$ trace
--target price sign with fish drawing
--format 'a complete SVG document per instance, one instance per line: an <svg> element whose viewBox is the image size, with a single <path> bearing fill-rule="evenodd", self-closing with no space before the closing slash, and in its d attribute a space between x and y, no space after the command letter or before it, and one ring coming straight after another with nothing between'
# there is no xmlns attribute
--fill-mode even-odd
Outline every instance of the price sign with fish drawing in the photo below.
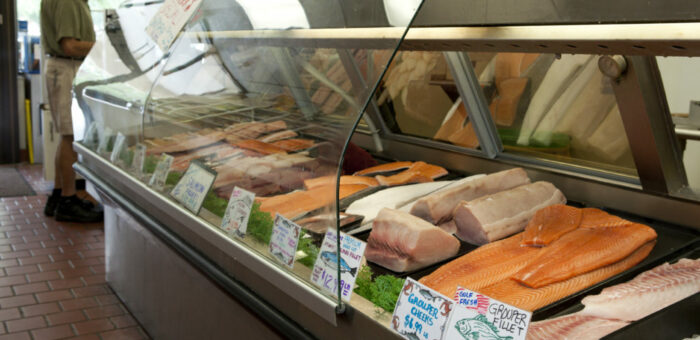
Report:
<svg viewBox="0 0 700 340"><path fill-rule="evenodd" d="M145 161L146 147L144 144L138 143L133 147L133 153L134 153L130 170L135 176L140 178L143 174L143 166Z"/></svg>
<svg viewBox="0 0 700 340"><path fill-rule="evenodd" d="M222 220L221 227L227 234L232 236L235 235L242 237L244 237L246 233L248 221L256 194L235 186L232 192L226 210L225 214Z"/></svg>
<svg viewBox="0 0 700 340"><path fill-rule="evenodd" d="M276 214L269 247L270 254L291 269L293 267L301 231L301 227L290 220L278 214Z"/></svg>
<svg viewBox="0 0 700 340"><path fill-rule="evenodd" d="M162 154L161 158L157 164L155 169L149 181L149 186L153 187L155 190L159 191L163 190L164 186L172 164L174 159L172 156L166 154Z"/></svg>
<svg viewBox="0 0 700 340"><path fill-rule="evenodd" d="M83 137L82 143L92 149L96 147L98 139L97 125L98 124L94 121L89 124L89 125Z"/></svg>
<svg viewBox="0 0 700 340"><path fill-rule="evenodd" d="M449 317L455 303L449 298L429 288L410 278L407 278L398 299L392 318L392 327L397 333L410 340L441 340L445 331Z"/></svg>
<svg viewBox="0 0 700 340"><path fill-rule="evenodd" d="M96 153L97 153L101 155L107 152L108 147L112 137L113 133L112 129L108 127L105 127L102 131L102 135L101 133Z"/></svg>
<svg viewBox="0 0 700 340"><path fill-rule="evenodd" d="M196 214L198 214L206 196L214 182L217 174L214 170L206 166L199 161L193 160L189 164L188 168L171 192L171 196L181 203L189 210Z"/></svg>
<svg viewBox="0 0 700 340"><path fill-rule="evenodd" d="M320 251L313 268L311 279L314 283L323 289L333 294L337 294L339 289L343 300L348 301L350 300L357 275L365 249L366 243L344 233L340 232L340 255L337 249L338 236L335 230L328 230L325 235ZM338 278L338 270L340 270L340 278Z"/></svg>
<svg viewBox="0 0 700 340"><path fill-rule="evenodd" d="M456 305L447 327L445 339L463 339L467 340L476 339L512 340L525 340L532 313L501 302L459 286L455 295Z"/></svg>

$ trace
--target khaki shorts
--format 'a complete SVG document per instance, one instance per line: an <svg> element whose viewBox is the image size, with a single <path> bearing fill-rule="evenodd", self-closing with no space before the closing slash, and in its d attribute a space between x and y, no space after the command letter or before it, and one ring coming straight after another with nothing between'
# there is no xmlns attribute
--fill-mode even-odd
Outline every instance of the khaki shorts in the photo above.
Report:
<svg viewBox="0 0 700 340"><path fill-rule="evenodd" d="M56 129L60 135L73 135L72 118L72 113L71 109L72 103L72 83L80 66L83 61L52 57L48 57L46 63L45 74L46 86L49 102L50 110Z"/></svg>

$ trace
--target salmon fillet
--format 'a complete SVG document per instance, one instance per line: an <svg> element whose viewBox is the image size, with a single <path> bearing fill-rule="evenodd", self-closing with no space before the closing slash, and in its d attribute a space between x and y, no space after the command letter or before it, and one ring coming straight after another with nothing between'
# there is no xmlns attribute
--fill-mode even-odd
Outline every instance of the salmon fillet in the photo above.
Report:
<svg viewBox="0 0 700 340"><path fill-rule="evenodd" d="M196 149L216 143L223 139L226 135L225 131L214 130L216 131L205 133L205 132L210 130L203 130L196 133L188 134L184 134L173 136L173 141L166 143L162 143L156 146L147 149L147 154L151 155L165 153L173 153Z"/></svg>
<svg viewBox="0 0 700 340"><path fill-rule="evenodd" d="M477 245L482 245L522 231L532 217L540 209L555 204L561 204L567 202L564 196L552 183L540 181L482 197L468 202L464 201L457 205L453 213L454 218L457 228L456 236L462 240Z"/></svg>
<svg viewBox="0 0 700 340"><path fill-rule="evenodd" d="M290 193L266 198L259 200L261 203L260 210L273 214L278 213L289 219L293 219L312 211L329 205L335 202L335 186L327 185L304 191L297 191ZM339 192L340 200L368 187L367 185L361 184L353 184L349 185L341 185Z"/></svg>
<svg viewBox="0 0 700 340"><path fill-rule="evenodd" d="M283 130L281 131L266 135L257 139L259 140L266 143L271 143L282 140L295 137L299 135L295 132L290 130Z"/></svg>
<svg viewBox="0 0 700 340"><path fill-rule="evenodd" d="M340 185L361 184L371 187L379 185L376 179L371 177L361 176L355 176L345 175L340 178ZM330 175L305 180L304 185L307 190L315 188L322 186L331 185L335 185L336 181L336 176Z"/></svg>
<svg viewBox="0 0 700 340"><path fill-rule="evenodd" d="M416 270L456 255L461 243L453 236L439 228L408 213L384 207L373 221L373 228L367 241L365 256L368 261L375 263L396 272L403 272Z"/></svg>
<svg viewBox="0 0 700 340"><path fill-rule="evenodd" d="M525 228L521 245L534 246L546 246L560 238L563 235L579 227L582 217L582 210L577 208L561 204L557 204L538 210Z"/></svg>
<svg viewBox="0 0 700 340"><path fill-rule="evenodd" d="M392 186L413 183L421 183L433 181L436 178L443 176L447 174L447 170L439 166L433 165L420 161L412 164L407 170L392 176L384 176L378 175L375 177L381 185Z"/></svg>
<svg viewBox="0 0 700 340"><path fill-rule="evenodd" d="M448 296L454 296L457 286L461 286L473 290L481 289L506 279L516 272L530 263L540 250L540 248L530 247L520 247L522 237L521 233L511 237L482 246L446 264L418 281Z"/></svg>
<svg viewBox="0 0 700 340"><path fill-rule="evenodd" d="M565 297L622 272L636 265L646 258L655 245L655 241L650 241L640 247L631 254L622 260L569 279L539 288L529 288L520 284L513 280L507 279L485 288L475 290L480 293L522 309L532 311L545 306Z"/></svg>
<svg viewBox="0 0 700 340"><path fill-rule="evenodd" d="M314 141L307 139L285 139L281 140L271 143L271 144L284 150L288 152L291 152L309 148L314 145Z"/></svg>
<svg viewBox="0 0 700 340"><path fill-rule="evenodd" d="M530 179L522 168L515 168L498 172L477 178L469 177L446 189L426 196L418 200L411 209L411 214L421 218L433 224L439 224L452 219L452 213L456 206L462 201L470 201L483 196L499 192L530 183Z"/></svg>
<svg viewBox="0 0 700 340"><path fill-rule="evenodd" d="M256 140L250 139L252 140L247 140L241 141L235 144L238 147L255 151L264 154L287 153L284 149L278 147L271 144Z"/></svg>
<svg viewBox="0 0 700 340"><path fill-rule="evenodd" d="M630 223L630 222L623 219L619 217L609 214L599 209L593 208L582 208L582 219L580 225L581 228L609 227L612 227L624 225Z"/></svg>
<svg viewBox="0 0 700 340"><path fill-rule="evenodd" d="M358 171L353 175L371 175L379 173L388 172L405 169L409 168L414 163L407 161L397 162L387 163L371 167L363 170Z"/></svg>
<svg viewBox="0 0 700 340"><path fill-rule="evenodd" d="M645 244L656 239L657 235L653 229L644 225L631 223L620 227L580 228L563 235L560 239L543 249L531 263L512 276L515 281L532 288L539 288L574 277L622 260ZM562 256L562 254L575 254L575 256Z"/></svg>

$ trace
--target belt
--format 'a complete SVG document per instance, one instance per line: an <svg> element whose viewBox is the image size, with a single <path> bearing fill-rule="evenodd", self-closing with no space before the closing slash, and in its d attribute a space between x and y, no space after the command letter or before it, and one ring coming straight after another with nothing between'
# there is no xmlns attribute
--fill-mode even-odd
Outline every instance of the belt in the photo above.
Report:
<svg viewBox="0 0 700 340"><path fill-rule="evenodd" d="M64 56L48 54L46 55L52 58L68 59L71 60L82 61L86 58L84 57L74 57Z"/></svg>

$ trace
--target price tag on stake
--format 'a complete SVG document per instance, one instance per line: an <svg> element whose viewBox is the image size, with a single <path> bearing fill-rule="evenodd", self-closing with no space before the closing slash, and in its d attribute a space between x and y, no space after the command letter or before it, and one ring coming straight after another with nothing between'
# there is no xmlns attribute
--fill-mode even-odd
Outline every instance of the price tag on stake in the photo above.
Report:
<svg viewBox="0 0 700 340"><path fill-rule="evenodd" d="M366 243L344 233L340 232L340 257L338 257L337 244L337 240L338 236L335 230L328 230L326 233L313 269L311 279L318 286L334 295L335 295L340 287L343 300L350 301L358 271L361 265L361 261L366 247ZM340 280L338 280L338 268L340 268Z"/></svg>
<svg viewBox="0 0 700 340"><path fill-rule="evenodd" d="M449 298L429 288L410 278L407 278L402 289L393 314L391 323L392 329L405 338L411 340L419 339L426 340L442 339L443 333L451 312L454 306L454 302Z"/></svg>
<svg viewBox="0 0 700 340"><path fill-rule="evenodd" d="M143 176L143 167L145 160L146 146L140 143L135 145L133 150L134 154L131 166L131 172L139 178Z"/></svg>
<svg viewBox="0 0 700 340"><path fill-rule="evenodd" d="M120 163L120 156L125 146L126 138L121 132L118 132L117 136L115 140L114 144L110 157L110 161L114 164L118 164L119 161Z"/></svg>
<svg viewBox="0 0 700 340"><path fill-rule="evenodd" d="M86 130L85 134L83 138L83 144L89 148L92 149L97 145L97 125L95 121L94 121L92 122L91 122Z"/></svg>
<svg viewBox="0 0 700 340"><path fill-rule="evenodd" d="M111 128L107 127L105 127L102 132L96 152L101 155L107 152L107 148L110 141L113 133Z"/></svg>
<svg viewBox="0 0 700 340"><path fill-rule="evenodd" d="M192 160L189 165L188 168L173 189L170 194L174 198L193 213L198 214L206 196L215 180L217 173L197 160Z"/></svg>
<svg viewBox="0 0 700 340"><path fill-rule="evenodd" d="M278 214L276 214L269 247L269 252L278 260L291 269L293 267L301 231L301 227L290 220Z"/></svg>
<svg viewBox="0 0 700 340"><path fill-rule="evenodd" d="M155 170L152 175L149 181L149 186L153 187L156 191L162 191L165 185L165 182L170 171L171 166L173 162L173 157L166 154L162 154L161 158L157 164Z"/></svg>
<svg viewBox="0 0 700 340"><path fill-rule="evenodd" d="M247 230L247 226L255 198L255 194L235 186L229 200L221 225L221 229L231 236L236 235L240 237L244 237Z"/></svg>
<svg viewBox="0 0 700 340"><path fill-rule="evenodd" d="M532 315L530 311L523 310L462 287L458 287L454 298L456 303L446 330L445 339L475 338L482 339L502 339L525 340Z"/></svg>

